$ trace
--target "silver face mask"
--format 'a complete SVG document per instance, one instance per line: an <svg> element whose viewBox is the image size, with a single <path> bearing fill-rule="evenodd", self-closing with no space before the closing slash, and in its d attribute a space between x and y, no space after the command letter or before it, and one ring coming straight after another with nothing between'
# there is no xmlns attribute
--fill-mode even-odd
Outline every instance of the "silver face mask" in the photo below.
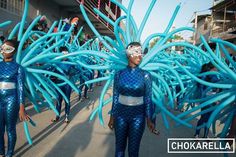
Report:
<svg viewBox="0 0 236 157"><path fill-rule="evenodd" d="M65 55L68 54L68 51L63 51L61 52Z"/></svg>
<svg viewBox="0 0 236 157"><path fill-rule="evenodd" d="M10 53L14 52L15 48L12 46L5 44L3 44L0 48L0 52L3 53L10 54Z"/></svg>
<svg viewBox="0 0 236 157"><path fill-rule="evenodd" d="M143 56L142 51L142 47L140 46L136 46L130 45L127 49L126 51L127 55L132 57L137 56Z"/></svg>
<svg viewBox="0 0 236 157"><path fill-rule="evenodd" d="M42 26L38 26L38 30L41 31L43 30Z"/></svg>

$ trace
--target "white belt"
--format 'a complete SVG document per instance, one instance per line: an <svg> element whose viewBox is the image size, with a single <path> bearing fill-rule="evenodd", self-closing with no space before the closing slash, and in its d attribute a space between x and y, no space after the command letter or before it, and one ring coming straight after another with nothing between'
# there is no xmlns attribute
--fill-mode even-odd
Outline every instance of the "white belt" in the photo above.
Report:
<svg viewBox="0 0 236 157"><path fill-rule="evenodd" d="M136 106L144 104L143 103L143 96L140 97L126 96L120 94L119 97L118 101L120 101L118 102L124 105L131 106Z"/></svg>
<svg viewBox="0 0 236 157"><path fill-rule="evenodd" d="M16 88L16 84L13 82L0 82L0 89L15 89Z"/></svg>

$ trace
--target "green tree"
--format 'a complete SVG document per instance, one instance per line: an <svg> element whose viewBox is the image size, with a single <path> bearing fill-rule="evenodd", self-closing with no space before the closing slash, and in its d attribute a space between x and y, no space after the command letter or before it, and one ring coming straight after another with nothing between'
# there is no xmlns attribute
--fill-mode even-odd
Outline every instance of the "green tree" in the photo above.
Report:
<svg viewBox="0 0 236 157"><path fill-rule="evenodd" d="M183 40L183 37L177 34L176 33L173 37L173 39L178 40Z"/></svg>
<svg viewBox="0 0 236 157"><path fill-rule="evenodd" d="M158 42L160 38L158 37L156 38L155 38L151 41L149 46L151 47L149 48L153 48L153 46Z"/></svg>

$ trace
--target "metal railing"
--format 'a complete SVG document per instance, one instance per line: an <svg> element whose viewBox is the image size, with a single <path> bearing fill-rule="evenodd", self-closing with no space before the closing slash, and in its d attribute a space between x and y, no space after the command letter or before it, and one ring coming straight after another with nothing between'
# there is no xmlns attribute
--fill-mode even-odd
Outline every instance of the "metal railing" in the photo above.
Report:
<svg viewBox="0 0 236 157"><path fill-rule="evenodd" d="M114 31L114 30L113 26L108 23L102 18L100 17L96 14L95 14L93 9L96 8L100 10L101 12L109 17L109 13L106 11L105 6L106 4L103 0L101 3L101 0L77 0L78 3L83 4L86 10L92 15L100 22L112 32ZM118 10L118 7L114 7L117 9L115 12L115 15L117 19L118 14L116 13L120 12ZM111 17L110 19L114 21L113 17L112 19ZM109 2L109 0L106 1Z"/></svg>

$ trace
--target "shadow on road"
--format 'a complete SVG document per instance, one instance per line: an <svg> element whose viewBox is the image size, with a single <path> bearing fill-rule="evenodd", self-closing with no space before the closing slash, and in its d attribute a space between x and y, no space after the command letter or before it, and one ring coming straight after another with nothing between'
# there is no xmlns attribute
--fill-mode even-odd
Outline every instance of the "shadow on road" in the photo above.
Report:
<svg viewBox="0 0 236 157"><path fill-rule="evenodd" d="M65 124L64 121L65 115L63 115L62 117L61 115L60 121L56 123L52 123L46 127L34 136L32 137L33 143L33 144L31 147L27 142L15 150L15 156L20 157L22 156L34 146L35 146L38 144L48 136L51 134L53 134L57 129L61 127L61 125ZM94 107L93 105L96 99L94 98L82 102L78 100L78 96L71 98L71 107L70 114L73 121L73 117L85 107L87 107L87 108L91 106ZM33 107L28 111L27 109L27 111L31 116L35 114L34 111ZM66 125L61 131L65 130L68 125ZM61 112L62 113L64 113L64 106ZM96 89L94 90L100 90L100 88ZM47 110L45 109L44 109L43 112ZM50 121L50 119L47 120Z"/></svg>

